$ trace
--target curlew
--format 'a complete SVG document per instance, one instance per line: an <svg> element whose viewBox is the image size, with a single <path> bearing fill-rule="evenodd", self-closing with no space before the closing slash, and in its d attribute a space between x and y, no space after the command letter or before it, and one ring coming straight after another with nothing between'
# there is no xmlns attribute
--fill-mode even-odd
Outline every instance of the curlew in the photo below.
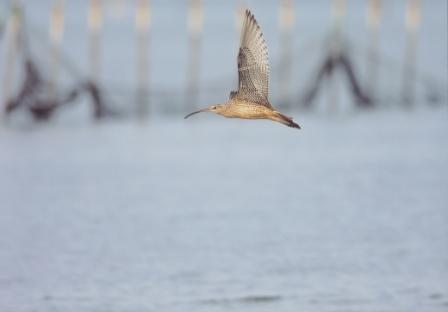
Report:
<svg viewBox="0 0 448 312"><path fill-rule="evenodd" d="M238 56L238 78L239 76L238 90L230 92L229 100L221 104L215 104L187 115L186 118L201 112L212 112L230 118L255 119L267 119L285 124L287 126L300 129L299 125L295 123L291 117L286 116L274 109L268 99L269 69L267 46L260 28L256 20L249 10L246 10L242 29L240 45Z"/></svg>

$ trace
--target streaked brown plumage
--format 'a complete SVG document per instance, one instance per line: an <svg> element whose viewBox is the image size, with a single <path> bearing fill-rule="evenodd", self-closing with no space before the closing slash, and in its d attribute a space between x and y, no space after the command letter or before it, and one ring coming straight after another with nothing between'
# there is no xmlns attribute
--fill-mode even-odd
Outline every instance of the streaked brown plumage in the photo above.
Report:
<svg viewBox="0 0 448 312"><path fill-rule="evenodd" d="M249 10L246 10L242 29L240 46L238 56L238 70L239 82L237 91L231 91L229 100L222 104L213 105L185 116L187 118L192 115L201 112L212 112L230 118L257 119L268 119L279 122L288 126L300 129L299 125L293 122L292 118L284 115L274 109L268 100L269 68L267 47L260 28L256 20Z"/></svg>

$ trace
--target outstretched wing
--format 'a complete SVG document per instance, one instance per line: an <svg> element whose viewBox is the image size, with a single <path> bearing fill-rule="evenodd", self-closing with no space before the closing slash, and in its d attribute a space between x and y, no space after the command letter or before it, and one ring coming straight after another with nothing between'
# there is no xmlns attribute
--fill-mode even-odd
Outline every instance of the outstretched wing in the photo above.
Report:
<svg viewBox="0 0 448 312"><path fill-rule="evenodd" d="M268 100L268 83L269 75L268 52L267 47L260 28L256 20L249 10L246 10L244 19L238 56L238 64L239 84L237 93L231 93L231 98L233 97L257 103L264 106L271 107Z"/></svg>

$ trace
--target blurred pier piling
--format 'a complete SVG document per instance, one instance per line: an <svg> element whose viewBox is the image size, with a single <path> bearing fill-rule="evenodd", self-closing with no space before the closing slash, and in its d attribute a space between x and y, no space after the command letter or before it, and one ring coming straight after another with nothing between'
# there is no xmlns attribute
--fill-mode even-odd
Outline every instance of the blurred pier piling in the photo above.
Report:
<svg viewBox="0 0 448 312"><path fill-rule="evenodd" d="M346 0L333 0L333 4L331 10L333 22L332 38L330 43L329 50L329 57L332 61L327 72L328 76L326 87L327 85L327 92L328 108L330 112L336 112L339 108L340 105L339 100L340 95L339 90L339 80L335 79L334 75L335 59L342 53L342 49L344 49L343 34L343 30L344 24L346 17Z"/></svg>
<svg viewBox="0 0 448 312"><path fill-rule="evenodd" d="M6 29L8 32L8 36L5 35L5 53L4 66L2 74L2 97L1 101L2 115L6 112L8 102L13 94L15 79L15 69L17 61L17 57L20 49L23 23L23 14L21 0L14 0L11 4L11 8L6 18Z"/></svg>
<svg viewBox="0 0 448 312"><path fill-rule="evenodd" d="M417 48L418 40L418 32L420 25L420 0L407 0L406 14L405 17L406 39L406 43L404 59L403 77L402 94L402 101L404 105L409 106L415 105L416 87Z"/></svg>
<svg viewBox="0 0 448 312"><path fill-rule="evenodd" d="M291 103L291 82L294 59L293 55L294 43L294 27L295 23L294 0L281 0L280 4L279 13L280 39L280 50L279 77L280 81L279 88L279 100L278 104L289 110Z"/></svg>
<svg viewBox="0 0 448 312"><path fill-rule="evenodd" d="M89 37L89 61L90 79L98 83L101 75L101 34L103 14L102 13L102 0L90 0L89 3L88 15Z"/></svg>
<svg viewBox="0 0 448 312"><path fill-rule="evenodd" d="M104 114L101 96L101 92L99 87L101 76L101 34L103 19L103 15L102 0L90 0L89 3L88 15L89 37L89 67L90 73L86 88L92 96L94 107L94 116L98 119Z"/></svg>
<svg viewBox="0 0 448 312"><path fill-rule="evenodd" d="M234 44L232 46L234 52L235 50L235 60L237 59L238 51L239 51L240 39L242 28L242 26L245 14L245 10L246 6L244 4L242 0L236 1L236 5L234 9L234 19L235 35L235 39L233 40ZM232 86L237 86L239 82L239 78L237 73L236 75L233 75L232 80Z"/></svg>
<svg viewBox="0 0 448 312"><path fill-rule="evenodd" d="M224 48L216 54L218 58L227 58L232 52L236 60L245 8L252 8L270 39L270 64L272 71L272 103L286 110L293 110L294 100L298 99L304 107L333 114L350 108L351 103L358 108L397 106L410 108L423 101L427 103L446 103L446 74L440 67L444 66L440 38L447 32L437 27L444 16L439 12L443 7L437 1L401 0L398 6L382 0L366 0L356 4L352 1L342 0L311 1L306 3L293 0L263 1L236 0L229 2L194 0L168 2L145 0L91 0L83 1L49 0L36 1L4 0L0 5L0 115L32 114L41 120L51 116L54 109L79 100L85 95L89 96L94 117L110 116L123 118L129 116L144 120L157 111L178 113L182 110L197 110L202 100L210 101L221 93L227 95L229 83L238 79L238 75L202 52L204 43ZM421 25L421 6L424 2L428 15L438 19L438 24L427 21ZM184 68L179 52L186 42L186 64ZM420 43L426 47L420 64L417 57ZM179 31L177 24L186 17L186 31ZM396 46L395 37L404 39L402 46ZM224 15L225 10L234 10L234 17ZM70 19L70 26L80 29L69 30L66 23ZM216 67L216 72L210 73L204 69ZM234 23L235 33L227 33ZM403 19L400 25L389 21ZM119 81L114 80L116 74L121 76ZM79 58L80 48L85 56ZM302 26L296 30L297 20ZM172 21L174 15L178 20Z"/></svg>
<svg viewBox="0 0 448 312"><path fill-rule="evenodd" d="M381 21L381 0L369 0L367 8L367 14L366 19L367 25L368 37L367 66L367 93L374 103L377 97L378 83L379 55L378 46L379 48L379 29Z"/></svg>
<svg viewBox="0 0 448 312"><path fill-rule="evenodd" d="M48 84L49 92L49 97L54 98L57 94L58 82L59 74L61 51L61 44L63 40L64 32L64 0L53 0L53 4L50 18L49 33L51 46L50 61L50 72Z"/></svg>
<svg viewBox="0 0 448 312"><path fill-rule="evenodd" d="M190 0L188 4L188 22L189 44L189 49L187 73L186 80L187 78L186 97L188 100L188 110L193 110L197 108L199 104L198 102L199 98L200 71L201 55L201 40L203 24L203 9L202 0Z"/></svg>
<svg viewBox="0 0 448 312"><path fill-rule="evenodd" d="M355 70L352 57L346 46L345 38L342 32L343 23L346 13L346 0L334 0L332 9L333 23L333 27L327 42L326 52L326 56L317 71L311 86L305 95L303 100L305 107L310 107L318 92L321 84L326 86L328 101L328 110L333 113L339 109L339 87L340 79L334 79L335 70L343 71L345 73L355 104L360 107L368 107L372 105L371 99L364 91Z"/></svg>
<svg viewBox="0 0 448 312"><path fill-rule="evenodd" d="M137 60L136 64L137 80L137 92L136 96L137 108L137 117L144 119L148 118L150 101L149 82L149 41L150 19L150 0L138 0L135 13L135 26L137 34Z"/></svg>

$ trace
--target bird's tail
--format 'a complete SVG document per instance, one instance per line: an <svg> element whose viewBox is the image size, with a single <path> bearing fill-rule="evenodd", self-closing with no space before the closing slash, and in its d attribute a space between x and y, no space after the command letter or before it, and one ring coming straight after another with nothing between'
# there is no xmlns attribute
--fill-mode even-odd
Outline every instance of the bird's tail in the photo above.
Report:
<svg viewBox="0 0 448 312"><path fill-rule="evenodd" d="M294 128L301 129L301 128L298 124L293 121L292 117L287 116L275 111L274 114L274 120L286 125L286 126Z"/></svg>

